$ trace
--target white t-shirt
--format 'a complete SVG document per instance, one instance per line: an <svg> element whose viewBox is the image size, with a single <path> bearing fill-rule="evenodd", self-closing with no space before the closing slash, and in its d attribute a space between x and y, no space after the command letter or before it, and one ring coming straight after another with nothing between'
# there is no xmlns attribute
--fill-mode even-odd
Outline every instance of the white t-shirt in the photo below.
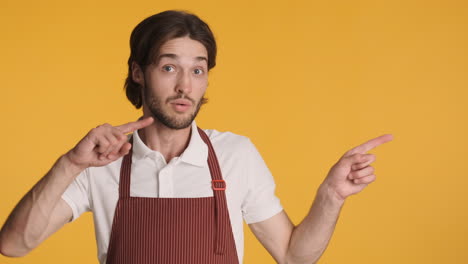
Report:
<svg viewBox="0 0 468 264"><path fill-rule="evenodd" d="M242 263L244 248L243 219L249 224L265 220L283 211L279 199L274 195L275 184L271 174L257 150L248 138L228 132L221 132L214 130L204 130L209 137L218 159L223 178L226 182L226 200L237 251L240 263ZM173 158L168 165L160 152L151 150L142 142L137 133L133 133L133 152L132 161L130 195L137 197L170 197L177 198L186 197L206 197L213 196L211 184L211 178L207 162L208 148L201 138L197 130L195 122L192 122L190 143L180 157ZM114 162L102 167L91 167L82 172L67 189L61 198L69 204L73 212L73 221L86 211L92 211L93 214L98 251L98 257L101 264L105 264L115 208L119 197L118 190L122 157Z"/></svg>

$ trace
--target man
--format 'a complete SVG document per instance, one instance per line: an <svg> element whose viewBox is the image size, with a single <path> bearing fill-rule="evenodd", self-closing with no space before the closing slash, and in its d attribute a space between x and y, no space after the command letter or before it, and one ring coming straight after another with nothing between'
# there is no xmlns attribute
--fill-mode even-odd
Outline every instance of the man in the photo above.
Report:
<svg viewBox="0 0 468 264"><path fill-rule="evenodd" d="M128 78L125 85L127 97L136 108L142 108L144 116L137 121L117 126L105 124L91 130L75 147L59 158L52 168L22 199L8 218L0 233L0 251L7 256L23 256L68 222L74 220L84 211L93 211L100 263L242 263L243 253L242 218L247 222L254 234L278 263L312 263L317 261L324 251L332 234L343 203L348 196L358 193L375 180L374 169L370 166L376 157L365 152L392 139L392 135L385 135L369 141L345 153L333 167L320 187L310 212L298 226L293 225L274 194L274 182L259 153L247 138L229 133L199 129L194 120L201 106L206 100L204 96L208 82L208 71L215 66L216 44L210 28L195 15L176 11L166 11L145 19L132 31Z"/></svg>

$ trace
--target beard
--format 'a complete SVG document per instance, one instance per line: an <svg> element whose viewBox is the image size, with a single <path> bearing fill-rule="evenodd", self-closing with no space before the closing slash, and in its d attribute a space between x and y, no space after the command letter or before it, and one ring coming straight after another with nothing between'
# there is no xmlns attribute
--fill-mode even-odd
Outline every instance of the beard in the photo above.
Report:
<svg viewBox="0 0 468 264"><path fill-rule="evenodd" d="M190 126L197 115L202 105L206 103L207 99L203 95L197 102L193 99L184 94L179 94L170 97L165 100L165 102L160 98L155 97L153 93L149 91L148 85L144 85L147 86L144 88L145 94L143 95L145 99L145 103L147 106L153 117L169 128L177 130L186 128ZM187 116L180 117L176 115L172 116L166 111L163 108L163 106L173 100L182 98L188 100L192 103L192 106L195 105L195 111L191 113Z"/></svg>

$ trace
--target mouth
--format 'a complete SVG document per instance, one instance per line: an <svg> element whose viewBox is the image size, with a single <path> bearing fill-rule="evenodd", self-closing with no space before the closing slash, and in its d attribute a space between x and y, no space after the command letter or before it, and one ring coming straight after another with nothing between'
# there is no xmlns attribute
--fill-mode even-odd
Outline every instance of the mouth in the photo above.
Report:
<svg viewBox="0 0 468 264"><path fill-rule="evenodd" d="M170 102L171 105L176 112L185 112L190 109L192 105L191 101L184 99L175 99Z"/></svg>
<svg viewBox="0 0 468 264"><path fill-rule="evenodd" d="M189 106L193 105L191 104L193 103L189 100L185 99L175 99L170 102L172 104L178 105Z"/></svg>

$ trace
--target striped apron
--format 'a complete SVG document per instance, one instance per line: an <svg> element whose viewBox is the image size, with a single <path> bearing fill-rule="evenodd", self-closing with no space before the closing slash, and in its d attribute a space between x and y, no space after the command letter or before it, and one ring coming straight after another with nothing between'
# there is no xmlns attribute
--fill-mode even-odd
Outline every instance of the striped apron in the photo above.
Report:
<svg viewBox="0 0 468 264"><path fill-rule="evenodd" d="M106 264L213 264L217 263L228 264L239 264L227 206L225 192L226 185L223 179L215 152L208 137L202 129L198 128L199 134L208 147L208 163L212 181L213 197L189 198L164 198L130 197L130 176L132 160L132 150L123 159L120 173L119 198L115 211L107 256Z"/></svg>

